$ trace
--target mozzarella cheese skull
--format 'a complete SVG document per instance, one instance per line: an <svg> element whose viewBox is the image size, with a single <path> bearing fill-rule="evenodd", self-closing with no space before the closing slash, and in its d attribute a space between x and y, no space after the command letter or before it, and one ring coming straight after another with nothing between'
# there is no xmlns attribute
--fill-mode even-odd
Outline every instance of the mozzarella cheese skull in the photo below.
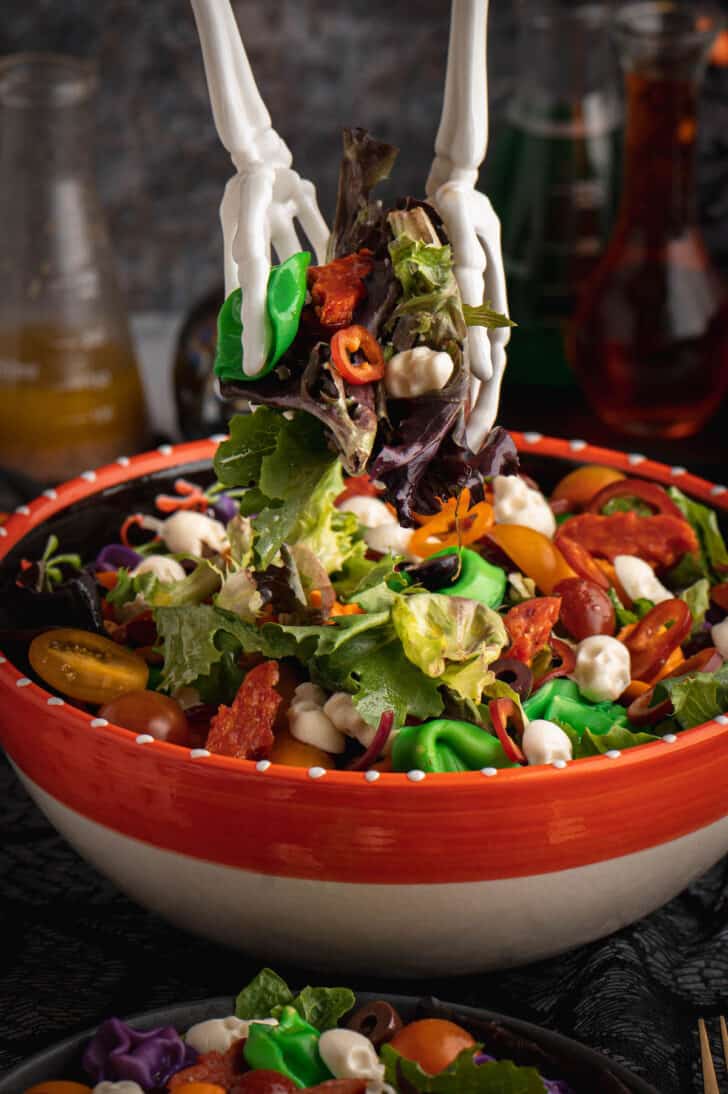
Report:
<svg viewBox="0 0 728 1094"><path fill-rule="evenodd" d="M179 562L169 556L159 555L152 555L142 560L131 573L131 577L147 573L153 574L162 584L170 584L184 579L186 575L185 571Z"/></svg>
<svg viewBox="0 0 728 1094"><path fill-rule="evenodd" d="M667 589L659 580L647 562L640 558L627 555L619 555L614 558L614 564L617 578L627 594L632 600L647 599L656 604L673 598L674 594Z"/></svg>
<svg viewBox="0 0 728 1094"><path fill-rule="evenodd" d="M552 722L544 719L535 719L526 726L522 739L521 746L529 765L550 764L559 761L570 761L573 756L571 741L567 735L559 726Z"/></svg>
<svg viewBox="0 0 728 1094"><path fill-rule="evenodd" d="M289 727L292 736L303 742L330 753L339 754L343 752L345 747L345 735L339 731L323 709L327 697L322 689L311 683L305 683L297 686L287 714Z"/></svg>
<svg viewBox="0 0 728 1094"><path fill-rule="evenodd" d="M224 1053L237 1041L247 1037L251 1022L239 1019L233 1015L218 1019L211 1019L192 1026L184 1036L184 1041L201 1054L214 1051ZM259 1019L261 1024L274 1025L278 1024L276 1019ZM132 1094L132 1092L120 1092L120 1094Z"/></svg>
<svg viewBox="0 0 728 1094"><path fill-rule="evenodd" d="M384 385L388 396L395 398L411 398L441 390L445 387L453 371L453 360L447 352L435 350L426 346L418 346L394 355L385 365Z"/></svg>
<svg viewBox="0 0 728 1094"><path fill-rule="evenodd" d="M625 645L614 637L603 635L594 635L585 639L577 645L575 669L572 676L583 695L593 701L613 701L619 698L630 683L631 675L631 661L629 651Z"/></svg>
<svg viewBox="0 0 728 1094"><path fill-rule="evenodd" d="M556 528L555 517L545 497L538 491L528 486L522 479L515 475L509 476L498 475L493 479L494 499L494 515L496 523L517 524L531 528L550 538L554 535Z"/></svg>
<svg viewBox="0 0 728 1094"><path fill-rule="evenodd" d="M321 1035L318 1046L321 1057L336 1079L345 1078L372 1080L376 1084L383 1084L385 1066L380 1063L372 1042L362 1034L351 1030L338 1028L326 1031Z"/></svg>

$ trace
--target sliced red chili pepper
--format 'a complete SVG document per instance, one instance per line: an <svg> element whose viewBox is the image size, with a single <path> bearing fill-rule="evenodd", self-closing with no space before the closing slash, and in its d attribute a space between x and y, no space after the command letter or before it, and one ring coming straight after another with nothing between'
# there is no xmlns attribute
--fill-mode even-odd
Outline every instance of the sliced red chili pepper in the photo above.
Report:
<svg viewBox="0 0 728 1094"><path fill-rule="evenodd" d="M174 488L177 496L161 494L156 496L155 505L161 512L168 513L179 511L196 510L204 513L210 506L210 502L200 487L181 478L174 481Z"/></svg>
<svg viewBox="0 0 728 1094"><path fill-rule="evenodd" d="M654 724L669 716L673 710L672 702L669 697L657 704L651 706L656 684L635 699L627 708L627 714L630 721L637 725ZM707 647L686 660L662 679L681 677L696 672L714 672L723 664L723 659L715 647Z"/></svg>
<svg viewBox="0 0 728 1094"><path fill-rule="evenodd" d="M680 646L689 633L692 625L692 616L686 603L677 597L655 605L638 623L624 641L630 653L631 661L631 674L633 680L648 680L658 672L673 651Z"/></svg>
<svg viewBox="0 0 728 1094"><path fill-rule="evenodd" d="M596 493L585 508L585 512L600 513L609 501L616 498L625 497L635 498L643 501L658 513L673 516L680 520L685 520L683 514L661 485L644 480L633 478L627 478L607 484Z"/></svg>
<svg viewBox="0 0 728 1094"><path fill-rule="evenodd" d="M714 586L710 591L710 599L721 608L728 613L728 581Z"/></svg>
<svg viewBox="0 0 728 1094"><path fill-rule="evenodd" d="M366 296L366 288L362 280L372 271L373 261L370 251L363 249L357 253L340 258L321 266L308 267L307 278L315 314L321 326L333 330L350 325L357 304Z"/></svg>
<svg viewBox="0 0 728 1094"><path fill-rule="evenodd" d="M520 746L508 732L508 724L511 719L516 721L521 740L525 729L523 713L514 701L506 698L489 701L488 705L491 721L504 751L510 760L520 763L525 763L526 758Z"/></svg>
<svg viewBox="0 0 728 1094"><path fill-rule="evenodd" d="M359 385L380 380L384 377L384 358L380 345L374 337L364 326L352 325L338 331L331 340L331 352L332 364L343 379L352 384ZM363 355L364 361L354 362L351 355L358 352Z"/></svg>
<svg viewBox="0 0 728 1094"><path fill-rule="evenodd" d="M574 539L564 537L559 540L559 548L567 562L580 577L592 581L605 590L609 589L610 585L608 577L599 567L590 553L578 542Z"/></svg>
<svg viewBox="0 0 728 1094"><path fill-rule="evenodd" d="M533 690L535 690L551 679L568 675L574 671L576 663L576 653L566 642L552 636L549 643L552 651L556 653L559 660L558 664L533 682Z"/></svg>
<svg viewBox="0 0 728 1094"><path fill-rule="evenodd" d="M557 531L555 542L563 552L566 540L575 541L593 555L611 560L621 554L634 555L659 567L668 568L676 563L684 554L699 551L699 546L695 532L684 519L664 514L640 517L632 511L606 515L585 513L568 518Z"/></svg>
<svg viewBox="0 0 728 1094"><path fill-rule="evenodd" d="M507 656L528 664L537 652L548 644L552 629L559 618L561 603L561 597L537 597L522 602L509 610L504 617L504 622L512 643Z"/></svg>

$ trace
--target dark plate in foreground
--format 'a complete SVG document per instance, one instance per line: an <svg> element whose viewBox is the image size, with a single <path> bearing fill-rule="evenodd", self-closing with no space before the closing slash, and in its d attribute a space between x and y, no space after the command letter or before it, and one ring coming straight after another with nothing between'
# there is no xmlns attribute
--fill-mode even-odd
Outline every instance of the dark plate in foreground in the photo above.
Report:
<svg viewBox="0 0 728 1094"><path fill-rule="evenodd" d="M406 1021L422 1016L421 1005L427 1005L427 1016L433 1015L439 1007L447 1008L448 1015L470 1027L474 1036L479 1040L478 1023L495 1023L502 1028L502 1035L513 1040L514 1046L521 1039L536 1046L558 1063L555 1068L543 1072L550 1078L569 1078L580 1083L575 1089L577 1094L659 1094L657 1089L595 1051L568 1038L523 1021L512 1019L488 1010L452 1004L438 1004L406 996L357 993L358 1005L382 997L394 1005ZM94 1031L88 1030L40 1052L0 1078L0 1094L18 1094L38 1083L54 1079L67 1079L88 1082L80 1066L83 1048ZM128 1021L134 1027L144 1029L170 1025L182 1032L198 1022L234 1013L234 1000L226 996L173 1006L132 1016ZM519 1058L521 1054L515 1046L512 1055L517 1063L532 1064L533 1059Z"/></svg>

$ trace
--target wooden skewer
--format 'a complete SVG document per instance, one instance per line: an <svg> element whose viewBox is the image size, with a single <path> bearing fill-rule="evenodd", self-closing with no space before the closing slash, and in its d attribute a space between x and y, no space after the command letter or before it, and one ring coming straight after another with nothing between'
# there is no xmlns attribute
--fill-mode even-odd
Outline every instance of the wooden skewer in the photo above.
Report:
<svg viewBox="0 0 728 1094"><path fill-rule="evenodd" d="M704 1090L704 1094L720 1094L711 1052L709 1040L704 1020L700 1017L698 1024L700 1043Z"/></svg>

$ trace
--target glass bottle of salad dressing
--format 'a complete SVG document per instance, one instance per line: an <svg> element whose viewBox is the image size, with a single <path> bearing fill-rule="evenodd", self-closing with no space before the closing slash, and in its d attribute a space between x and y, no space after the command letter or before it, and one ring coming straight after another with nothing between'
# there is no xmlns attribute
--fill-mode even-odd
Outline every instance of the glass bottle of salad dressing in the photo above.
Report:
<svg viewBox="0 0 728 1094"><path fill-rule="evenodd" d="M95 79L91 66L74 58L48 54L19 54L0 61L0 465L20 470L42 482L56 482L143 446L146 432L143 395L130 340L126 318L113 269L112 251L94 181L92 155L92 113Z"/></svg>

